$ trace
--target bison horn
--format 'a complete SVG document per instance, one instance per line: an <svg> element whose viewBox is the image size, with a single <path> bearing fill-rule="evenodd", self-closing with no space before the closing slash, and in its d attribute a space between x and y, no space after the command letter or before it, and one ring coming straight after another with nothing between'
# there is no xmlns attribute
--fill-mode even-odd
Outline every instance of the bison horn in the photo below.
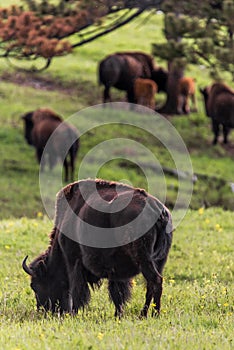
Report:
<svg viewBox="0 0 234 350"><path fill-rule="evenodd" d="M31 269L27 266L26 262L28 258L28 256L26 256L23 261L22 263L22 267L25 272L31 276L33 275L33 273L32 269Z"/></svg>

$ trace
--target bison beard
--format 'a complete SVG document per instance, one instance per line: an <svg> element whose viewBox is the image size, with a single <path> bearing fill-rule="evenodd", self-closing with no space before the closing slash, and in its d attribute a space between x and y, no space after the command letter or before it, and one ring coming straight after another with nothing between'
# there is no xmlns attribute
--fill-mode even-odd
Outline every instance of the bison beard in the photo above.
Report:
<svg viewBox="0 0 234 350"><path fill-rule="evenodd" d="M131 279L137 274L142 273L147 283L146 300L140 315L146 317L152 298L154 302L154 313L159 314L162 290L162 273L172 241L172 227L171 216L167 208L154 197L142 190L114 182L109 182L101 180L84 180L70 184L62 189L57 196L55 224L50 237L50 244L47 250L33 261L28 267L26 263L27 257L23 260L23 270L31 276L31 286L35 293L38 308L42 307L46 310L75 313L90 301L90 289L100 285L102 279L107 277L109 295L115 306L115 316L122 316L124 304L130 299L132 286ZM84 221L97 227L110 228L123 227L144 212L146 205L154 223L149 229L136 239L123 230L122 241L129 243L109 248L102 248L85 245L79 242L85 232L82 227L73 225L72 213L77 215ZM91 207L87 202L96 207L109 206L119 200L125 200L129 199L126 207L114 213L103 212ZM73 228L73 235L77 240L73 240L64 234ZM142 221L146 226L150 217L144 214ZM96 192L90 190L94 184ZM139 225L143 230L144 224Z"/></svg>

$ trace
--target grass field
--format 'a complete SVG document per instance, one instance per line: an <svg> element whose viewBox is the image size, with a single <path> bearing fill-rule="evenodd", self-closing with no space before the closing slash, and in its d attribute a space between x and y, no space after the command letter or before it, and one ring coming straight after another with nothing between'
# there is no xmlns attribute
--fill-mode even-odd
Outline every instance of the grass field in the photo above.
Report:
<svg viewBox="0 0 234 350"><path fill-rule="evenodd" d="M194 171L199 177L195 183L190 209L175 232L173 244L166 267L161 317L157 319L139 320L138 315L144 300L144 283L141 277L136 278L131 302L127 306L124 318L120 321L113 320L114 308L108 299L105 282L99 291L92 293L92 303L76 317L46 316L36 312L34 296L30 288L28 278L21 269L21 261L28 253L30 261L47 247L49 234L53 223L46 217L41 198L38 175L39 168L35 158L34 150L25 143L23 132L23 126L20 117L23 113L41 107L50 107L66 118L83 109L101 103L101 88L97 83L96 73L98 61L108 54L117 50L134 49L151 52L151 43L163 40L161 29L163 17L158 14L149 18L145 24L143 16L120 30L79 49L67 57L55 59L48 71L39 74L25 74L15 71L2 60L0 68L0 140L1 148L0 169L1 173L0 182L1 187L0 206L0 350L55 349L218 349L233 349L233 315L234 283L233 248L234 244L233 222L234 197L229 183L233 181L234 167L233 156L234 132L230 138L231 144L228 148L220 144L211 147L212 136L209 119L205 116L203 102L197 91L198 113L193 113L189 116L174 116L169 119L181 135L189 151ZM132 127L127 128L117 124L100 128L94 128L82 136L80 150L76 167L77 173L83 158L100 143L113 138L124 138L138 142L153 153L163 167L175 168L168 151L154 138L142 130ZM161 180L151 168L145 177L141 170L132 163L117 159L104 164L97 172L98 176L112 180L124 179L134 185L147 188L147 177L153 184L152 193L161 197ZM197 89L211 83L208 70L203 67L188 66L186 74L197 77ZM172 208L176 199L179 181L174 176L166 175L167 190L166 203ZM135 153L121 142L115 150L114 155L130 156ZM78 128L82 131L88 121L81 111ZM84 172L84 177L97 170L91 161ZM124 94L113 89L113 96L116 101L124 99ZM151 160L139 153L139 160L148 164ZM102 159L104 152L95 153L95 161ZM150 116L142 115L145 125L152 120ZM157 96L157 101L163 101L165 95ZM52 182L58 168L51 175ZM158 63L166 65L155 57ZM124 117L120 112L119 120Z"/></svg>
<svg viewBox="0 0 234 350"><path fill-rule="evenodd" d="M220 209L208 209L188 212L183 222L174 234L174 241L164 273L165 278L162 302L162 312L159 319L155 319L149 316L147 320L140 320L138 316L144 301L145 285L140 276L135 279L132 298L126 307L125 314L122 320L114 320L114 308L108 299L105 282L99 291L92 292L92 299L89 306L75 317L65 316L61 318L57 316L38 314L35 308L35 300L29 285L29 279L21 268L21 261L27 253L30 260L48 247L48 236L53 224L45 217L41 217L40 212L37 219L23 219L3 220L0 224L1 248L0 261L1 266L0 275L0 349L8 350L19 349L114 349L198 349L233 349L233 305L234 301L233 286L234 269L233 260L233 212L224 212Z"/></svg>

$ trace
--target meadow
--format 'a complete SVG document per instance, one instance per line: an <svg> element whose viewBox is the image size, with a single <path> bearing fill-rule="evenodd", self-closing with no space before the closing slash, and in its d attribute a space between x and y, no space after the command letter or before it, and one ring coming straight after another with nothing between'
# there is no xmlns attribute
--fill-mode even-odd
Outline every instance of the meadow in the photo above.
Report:
<svg viewBox="0 0 234 350"><path fill-rule="evenodd" d="M109 302L105 281L100 290L92 293L92 303L75 317L44 315L36 311L33 293L29 285L29 280L20 267L24 256L28 254L30 260L47 248L52 222L46 215L42 202L39 184L39 169L33 148L27 145L24 139L21 114L40 107L52 108L66 119L85 108L101 103L101 89L97 81L97 64L104 56L118 50L141 50L150 53L152 42L163 40L162 31L162 15L147 17L147 23L144 16L116 32L78 49L68 56L55 59L48 71L38 74L17 72L2 59L0 69L0 136L1 150L0 167L1 171L0 226L0 349L22 350L27 349L157 349L233 349L233 270L233 220L234 198L230 185L233 180L234 168L233 155L234 131L230 136L231 146L225 147L220 144L211 147L212 136L209 119L205 115L202 98L197 90L198 111L187 116L173 116L168 119L182 137L189 152L194 172L197 176L189 210L174 234L173 244L165 270L164 291L162 301L162 313L159 319L140 320L138 316L144 300L144 282L141 277L135 278L132 301L127 305L124 318L120 320L114 320L114 306ZM133 127L125 128L119 124L98 128L94 128L82 136L76 171L82 160L96 145L109 139L119 137L137 141L156 155L159 162L163 167L173 169L175 165L166 150L153 138L146 133ZM124 179L136 186L147 188L147 179L140 169L132 163L118 159L105 163L97 172L92 162L87 165L87 176L95 170L98 176L112 180ZM197 77L197 89L211 83L208 71L205 67L189 65L185 74ZM178 180L173 175L166 175L167 191L165 200L167 205L172 209L178 192ZM153 169L149 169L148 176L154 184L153 194L160 197L160 180ZM132 154L127 148L120 144L115 151L117 155ZM115 101L124 100L124 94L113 89L112 93ZM84 129L87 119L81 113L79 130ZM158 104L166 98L163 94L157 97ZM232 85L229 76L225 73L224 78ZM157 64L166 65L156 57ZM141 115L149 122L151 116ZM149 159L139 159L149 165ZM51 173L51 182L55 175Z"/></svg>
<svg viewBox="0 0 234 350"><path fill-rule="evenodd" d="M145 284L141 276L134 279L133 295L131 301L126 305L124 317L120 320L114 320L114 306L110 303L105 281L100 289L91 293L92 297L91 302L87 308L74 317L68 316L46 315L37 312L33 293L30 287L29 277L22 271L21 262L27 253L30 261L41 252L45 250L48 244L48 234L52 227L52 222L46 217L39 213L37 219L30 219L26 218L2 220L0 224L0 267L0 349L8 350L47 349L178 349L210 350L233 349L233 305L234 301L233 286L233 274L234 270L233 259L233 213L216 208L204 210L188 211L185 218L174 234L174 241L164 273L164 292L163 290L161 315L158 319L150 316L145 320L139 319L139 313L144 301L145 289Z"/></svg>

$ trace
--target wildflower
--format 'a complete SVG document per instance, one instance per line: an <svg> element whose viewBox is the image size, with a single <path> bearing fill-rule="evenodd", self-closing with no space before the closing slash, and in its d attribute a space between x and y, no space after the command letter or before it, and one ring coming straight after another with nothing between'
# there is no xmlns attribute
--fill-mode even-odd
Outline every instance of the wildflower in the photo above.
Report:
<svg viewBox="0 0 234 350"><path fill-rule="evenodd" d="M10 248L10 246L9 245L5 245L5 249L9 250Z"/></svg>
<svg viewBox="0 0 234 350"><path fill-rule="evenodd" d="M136 286L136 280L134 279L132 279L131 282L132 287Z"/></svg>
<svg viewBox="0 0 234 350"><path fill-rule="evenodd" d="M221 228L220 224L216 224L215 226L215 230L219 232L222 232L222 228Z"/></svg>
<svg viewBox="0 0 234 350"><path fill-rule="evenodd" d="M202 207L198 209L199 216L200 214L201 216L204 212L204 207Z"/></svg>
<svg viewBox="0 0 234 350"><path fill-rule="evenodd" d="M102 340L104 335L103 333L98 333L97 338L100 340Z"/></svg>
<svg viewBox="0 0 234 350"><path fill-rule="evenodd" d="M156 307L156 304L155 303L151 303L151 307Z"/></svg>
<svg viewBox="0 0 234 350"><path fill-rule="evenodd" d="M207 218L206 217L205 223L208 224L210 223L210 220Z"/></svg>
<svg viewBox="0 0 234 350"><path fill-rule="evenodd" d="M226 295L227 294L227 290L226 287L223 287L222 290L222 294Z"/></svg>
<svg viewBox="0 0 234 350"><path fill-rule="evenodd" d="M43 217L43 213L42 212L38 212L37 215L38 219L39 218Z"/></svg>
<svg viewBox="0 0 234 350"><path fill-rule="evenodd" d="M224 303L223 305L224 307L228 307L230 305L228 303Z"/></svg>

